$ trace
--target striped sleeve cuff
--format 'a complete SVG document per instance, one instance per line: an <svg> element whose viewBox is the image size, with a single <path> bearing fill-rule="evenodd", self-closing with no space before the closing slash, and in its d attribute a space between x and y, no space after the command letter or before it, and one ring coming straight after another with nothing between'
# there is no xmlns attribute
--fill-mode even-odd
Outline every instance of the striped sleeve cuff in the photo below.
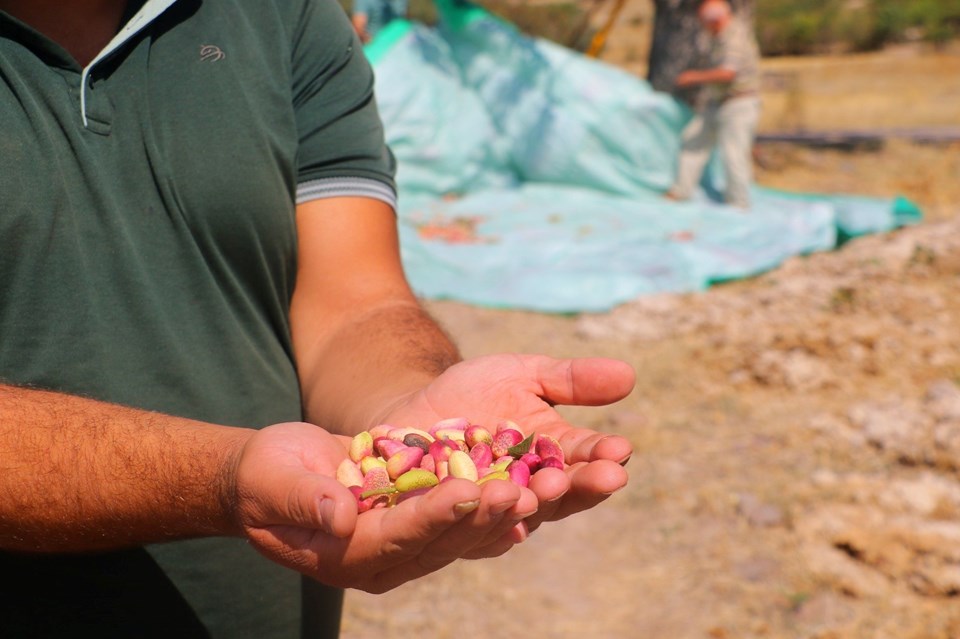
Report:
<svg viewBox="0 0 960 639"><path fill-rule="evenodd" d="M374 179L353 177L335 177L307 181L298 184L296 192L296 204L301 204L312 200L333 197L366 197L375 199L385 202L395 210L397 209L397 194L388 184Z"/></svg>

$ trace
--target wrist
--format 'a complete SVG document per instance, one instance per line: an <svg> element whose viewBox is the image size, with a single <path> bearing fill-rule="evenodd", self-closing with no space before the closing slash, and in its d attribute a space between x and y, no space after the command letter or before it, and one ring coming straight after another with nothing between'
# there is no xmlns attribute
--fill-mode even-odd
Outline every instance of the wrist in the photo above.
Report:
<svg viewBox="0 0 960 639"><path fill-rule="evenodd" d="M232 428L225 432L221 444L221 456L215 477L216 506L218 510L217 522L218 532L230 536L240 536L244 534L244 529L240 516L240 496L238 488L239 467L245 451L247 443L256 433L254 429Z"/></svg>
<svg viewBox="0 0 960 639"><path fill-rule="evenodd" d="M420 306L410 301L383 304L344 324L334 334L312 348L301 352L298 358L306 420L339 434L352 435L380 423L462 358L457 348L446 334ZM368 352L372 357L361 357Z"/></svg>

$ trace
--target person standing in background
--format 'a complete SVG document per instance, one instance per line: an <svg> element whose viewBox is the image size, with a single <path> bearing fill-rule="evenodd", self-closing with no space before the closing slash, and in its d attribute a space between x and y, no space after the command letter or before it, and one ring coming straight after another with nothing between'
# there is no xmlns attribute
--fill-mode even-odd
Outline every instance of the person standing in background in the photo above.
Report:
<svg viewBox="0 0 960 639"><path fill-rule="evenodd" d="M407 17L408 7L408 0L354 0L351 18L354 28L363 43L367 43L375 37L378 32L390 22L396 19L403 19Z"/></svg>
<svg viewBox="0 0 960 639"><path fill-rule="evenodd" d="M715 147L720 151L726 175L725 202L733 206L748 210L750 203L749 187L752 181L752 148L760 112L759 84L760 79L758 43L749 25L732 12L730 4L725 0L705 0L700 7L698 15L702 25L710 33L710 45L703 67L685 70L677 76L675 84L678 89L701 87L694 104L694 116L684 129L676 180L665 197L675 200L688 200L699 183L706 165Z"/></svg>

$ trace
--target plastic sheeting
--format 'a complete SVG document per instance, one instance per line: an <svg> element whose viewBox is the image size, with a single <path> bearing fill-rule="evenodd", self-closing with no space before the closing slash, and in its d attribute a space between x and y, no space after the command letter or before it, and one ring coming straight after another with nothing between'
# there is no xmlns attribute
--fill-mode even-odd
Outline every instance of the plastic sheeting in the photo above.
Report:
<svg viewBox="0 0 960 639"><path fill-rule="evenodd" d="M376 93L389 144L397 158L402 258L409 278L419 296L494 306L553 312L602 311L644 294L701 290L714 282L750 276L772 268L794 255L833 248L843 238L888 230L919 219L920 211L907 200L838 195L792 194L754 186L749 213L720 204L715 196L722 190L722 166L712 161L698 198L681 204L665 201L659 195L672 184L682 128L690 116L686 108L670 95L653 91L642 79L549 42L524 36L511 25L473 5L438 0L441 20L437 28L403 21L390 24L365 50L376 70Z"/></svg>

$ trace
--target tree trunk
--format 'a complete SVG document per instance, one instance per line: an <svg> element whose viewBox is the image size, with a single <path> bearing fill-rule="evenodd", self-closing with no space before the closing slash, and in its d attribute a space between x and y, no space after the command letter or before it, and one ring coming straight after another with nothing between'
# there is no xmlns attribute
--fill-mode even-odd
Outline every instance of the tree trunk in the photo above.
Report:
<svg viewBox="0 0 960 639"><path fill-rule="evenodd" d="M701 57L705 52L708 40L698 20L697 12L702 0L654 0L655 12L652 40L648 64L648 79L654 89L667 92L675 92L674 83L676 76L685 69L698 66ZM752 24L754 0L729 0L734 12L740 15ZM680 97L688 100L692 97L688 94L676 94Z"/></svg>

